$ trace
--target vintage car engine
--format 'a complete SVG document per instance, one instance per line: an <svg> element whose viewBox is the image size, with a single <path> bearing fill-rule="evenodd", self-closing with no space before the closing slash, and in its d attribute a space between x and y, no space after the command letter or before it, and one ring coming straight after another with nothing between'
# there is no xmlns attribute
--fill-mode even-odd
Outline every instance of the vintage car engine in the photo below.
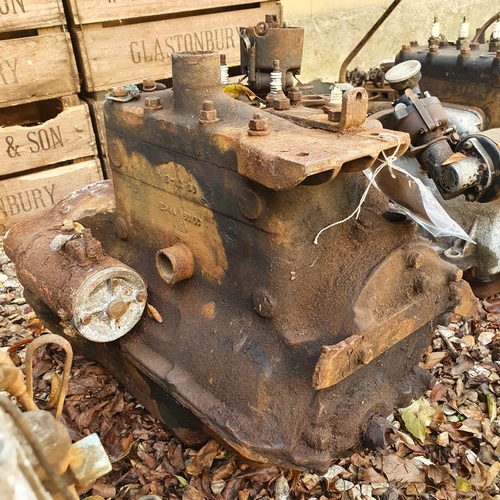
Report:
<svg viewBox="0 0 500 500"><path fill-rule="evenodd" d="M265 110L229 96L222 88L219 53L189 52L173 54L173 89L125 87L112 91L104 107L113 180L94 184L72 194L45 216L13 227L4 242L7 253L14 261L29 301L52 329L66 336L75 346L101 362L153 412L187 442L201 441L200 428L221 438L248 459L303 469L327 469L333 457L365 444L383 449L391 427L385 418L396 405L405 405L424 390L431 377L417 366L435 325L461 304L463 314L474 314L475 300L458 267L441 258L411 220L391 208L388 198L368 185L364 170L393 162L415 144L412 134L388 120L389 129L367 115L368 97L364 88L345 89L340 104L323 102L325 108L304 106L302 92L290 83L300 70L299 28L286 28L275 18L242 31L242 50L255 92L267 94ZM485 157L472 154L459 162L466 172L455 182L453 167L441 168L442 148L449 144L444 115L433 134L446 136L443 141L426 140L439 149L428 156L428 169L459 193L484 184L485 199L496 198L496 170L482 167ZM403 90L404 108L438 105ZM350 217L364 197L358 217ZM316 237L324 227L339 223Z"/></svg>
<svg viewBox="0 0 500 500"><path fill-rule="evenodd" d="M474 38L469 38L469 25L466 19L460 24L457 40L450 41L440 32L438 19L434 20L427 46L420 46L415 42L404 44L396 59L397 65L386 73L386 79L399 95L392 111L376 113L373 117L381 120L385 127L408 132L411 138L411 146L407 154L396 162L414 175L423 179L446 210L468 233L475 244L461 240L442 238L432 243L445 260L454 263L464 271L476 294L482 298L500 292L500 240L496 237L500 224L500 131L498 90L500 69L500 18L496 14L480 28ZM491 26L491 33L488 40L486 34Z"/></svg>

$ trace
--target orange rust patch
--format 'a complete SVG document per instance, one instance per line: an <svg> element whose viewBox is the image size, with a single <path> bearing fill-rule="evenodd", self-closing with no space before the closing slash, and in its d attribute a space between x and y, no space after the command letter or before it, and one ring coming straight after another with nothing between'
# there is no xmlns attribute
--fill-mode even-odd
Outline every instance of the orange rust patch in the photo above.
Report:
<svg viewBox="0 0 500 500"><path fill-rule="evenodd" d="M204 304L202 308L202 312L205 317L209 319L213 319L215 316L215 304L214 302L211 302Z"/></svg>

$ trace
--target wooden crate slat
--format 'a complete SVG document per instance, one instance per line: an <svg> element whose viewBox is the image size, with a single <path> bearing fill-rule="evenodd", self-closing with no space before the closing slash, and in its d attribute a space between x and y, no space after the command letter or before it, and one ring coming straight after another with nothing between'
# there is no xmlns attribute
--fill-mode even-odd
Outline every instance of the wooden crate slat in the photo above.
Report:
<svg viewBox="0 0 500 500"><path fill-rule="evenodd" d="M96 159L43 171L24 175L0 181L0 235L14 224L28 218L40 215L46 212L68 194L88 184L102 179L102 174L99 163Z"/></svg>
<svg viewBox="0 0 500 500"><path fill-rule="evenodd" d="M65 32L58 32L23 38L0 40L0 107L7 106L79 92L79 80L69 34Z"/></svg>
<svg viewBox="0 0 500 500"><path fill-rule="evenodd" d="M36 126L14 126L0 128L0 176L37 168L89 156L97 156L97 150L87 105L83 103L79 105L67 108L54 118Z"/></svg>
<svg viewBox="0 0 500 500"><path fill-rule="evenodd" d="M240 59L239 27L253 25L264 20L266 14L279 14L279 7L275 1L263 3L257 8L225 12L221 14L213 14L109 27L98 25L83 26L76 30L79 51L81 56L85 79L85 87L87 91L94 92L108 89L113 86L142 81L143 77L152 77L158 80L171 77L171 55L173 51L198 50L215 50L226 54L229 66L238 64Z"/></svg>
<svg viewBox="0 0 500 500"><path fill-rule="evenodd" d="M65 14L61 0L0 0L0 32L7 32L37 28L49 27L66 24Z"/></svg>
<svg viewBox="0 0 500 500"><path fill-rule="evenodd" d="M104 0L100 2L95 2L95 0L70 0L70 7L73 18L72 20L74 24L85 24L123 19L138 18L143 17L147 14L149 16L169 14L222 7L242 5L246 4L259 3L254 0L197 0L196 2L185 0L173 0L162 2L155 0L143 0L139 2L135 0Z"/></svg>

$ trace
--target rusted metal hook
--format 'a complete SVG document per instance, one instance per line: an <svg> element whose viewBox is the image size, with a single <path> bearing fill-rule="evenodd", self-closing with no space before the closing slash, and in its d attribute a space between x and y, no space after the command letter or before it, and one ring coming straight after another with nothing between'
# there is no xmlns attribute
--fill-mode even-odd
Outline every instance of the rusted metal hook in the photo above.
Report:
<svg viewBox="0 0 500 500"><path fill-rule="evenodd" d="M34 352L40 347L49 344L55 344L62 348L65 351L66 355L62 379L57 401L55 417L59 421L62 412L64 401L68 391L70 373L73 359L73 351L71 345L67 340L60 336L55 334L48 334L40 336L36 339L28 346L26 354L26 378L27 394L33 399L33 363L32 363Z"/></svg>

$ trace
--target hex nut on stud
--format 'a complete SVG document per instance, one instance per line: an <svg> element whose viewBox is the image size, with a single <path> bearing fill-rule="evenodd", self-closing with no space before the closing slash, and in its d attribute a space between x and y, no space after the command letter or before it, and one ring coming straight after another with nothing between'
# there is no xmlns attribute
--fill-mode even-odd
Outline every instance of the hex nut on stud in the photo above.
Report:
<svg viewBox="0 0 500 500"><path fill-rule="evenodd" d="M256 112L252 118L249 122L248 129L248 134L252 136L264 136L269 134L269 122L268 118L264 117L262 113Z"/></svg>
<svg viewBox="0 0 500 500"><path fill-rule="evenodd" d="M119 86L117 87L113 87L111 91L111 96L119 98L122 98L126 96L127 94L126 88L123 86Z"/></svg>
<svg viewBox="0 0 500 500"><path fill-rule="evenodd" d="M330 109L329 109L327 113L328 113L328 119L329 121L337 123L340 122L341 118L341 111Z"/></svg>
<svg viewBox="0 0 500 500"><path fill-rule="evenodd" d="M147 96L144 101L145 105L145 107L151 109L155 110L163 108L162 107L162 103L160 98L156 96Z"/></svg>
<svg viewBox="0 0 500 500"><path fill-rule="evenodd" d="M154 78L144 78L143 81L142 90L145 92L150 92L156 90L156 82Z"/></svg>
<svg viewBox="0 0 500 500"><path fill-rule="evenodd" d="M217 111L214 109L213 102L214 101L208 100L203 101L202 109L199 116L199 123L204 124L209 124L218 122L219 118L217 116Z"/></svg>

